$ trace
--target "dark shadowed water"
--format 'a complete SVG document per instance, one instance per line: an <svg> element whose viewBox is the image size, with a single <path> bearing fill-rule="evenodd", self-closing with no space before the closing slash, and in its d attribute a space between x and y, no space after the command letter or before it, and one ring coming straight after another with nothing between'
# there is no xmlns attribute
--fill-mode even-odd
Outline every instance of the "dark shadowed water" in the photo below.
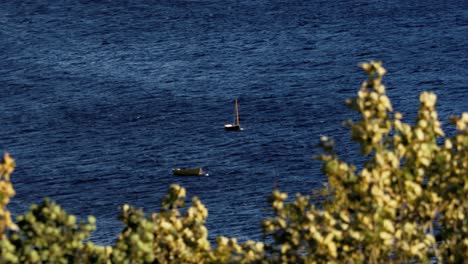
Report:
<svg viewBox="0 0 468 264"><path fill-rule="evenodd" d="M117 220L118 206L126 202L150 212L159 209L159 202L172 182L186 186L189 196L197 195L209 209L208 227L211 238L221 235L237 237L241 240L260 238L260 222L268 212L266 198L275 186L293 195L297 192L306 193L321 186L325 179L320 172L320 164L310 158L319 151L315 146L322 134L329 135L337 141L339 153L349 161L356 161L357 150L341 122L354 116L345 108L344 99L355 95L365 77L356 65L367 60L382 60L389 72L386 82L394 107L405 114L407 121L411 122L417 109L419 93L424 90L435 91L439 97L439 115L447 129L447 116L468 110L468 47L468 2L463 0L443 1L382 1L360 0L332 1L253 1L249 0L227 1L6 1L0 2L0 150L10 152L17 162L17 169L12 178L17 194L8 207L16 214L25 212L29 206L48 196L82 219L89 214L97 217L98 230L93 236L94 242L111 244L123 226ZM182 166L201 166L209 173L208 177L179 178L172 176L170 169ZM224 132L223 125L234 118L234 98L239 98L242 132Z"/></svg>

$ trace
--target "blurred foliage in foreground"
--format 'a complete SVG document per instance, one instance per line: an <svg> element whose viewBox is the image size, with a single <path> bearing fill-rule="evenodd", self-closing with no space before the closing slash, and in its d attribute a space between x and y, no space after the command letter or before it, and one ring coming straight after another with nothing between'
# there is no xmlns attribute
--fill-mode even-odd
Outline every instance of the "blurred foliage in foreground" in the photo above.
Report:
<svg viewBox="0 0 468 264"><path fill-rule="evenodd" d="M360 144L362 153L367 159L361 170L339 159L334 152L333 141L323 137L320 144L324 153L316 158L323 160L323 171L328 178L327 187L322 191L326 201L318 209L310 197L298 194L292 202L286 202L287 194L275 190L270 198L273 214L262 223L265 240L240 243L234 238L218 237L214 246L210 244L205 223L209 212L195 196L187 209L184 205L186 195L184 187L172 185L162 203L160 212L147 215L142 211L127 205L122 205L120 217L125 226L113 246L97 246L87 239L95 227L95 218L89 217L86 222L78 222L74 216L66 213L60 206L47 199L39 205L34 205L14 223L6 206L15 193L10 180L15 164L12 158L6 153L0 166L0 263L266 263L431 263L435 261L442 263L461 263L468 258L468 182L468 136L468 113L450 119L457 129L453 137L446 139L435 110L436 95L426 92L421 93L419 112L414 126L404 123L400 113L394 112L381 79L386 72L379 62L361 64L368 77L355 98L348 100L348 105L363 117L357 122L348 121L353 140Z"/></svg>

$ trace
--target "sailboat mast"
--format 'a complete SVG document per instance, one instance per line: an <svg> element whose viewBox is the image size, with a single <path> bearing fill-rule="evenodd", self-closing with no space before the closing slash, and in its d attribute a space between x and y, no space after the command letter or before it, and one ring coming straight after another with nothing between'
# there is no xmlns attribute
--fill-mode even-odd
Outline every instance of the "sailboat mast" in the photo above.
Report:
<svg viewBox="0 0 468 264"><path fill-rule="evenodd" d="M235 102L235 106L236 118L236 125L239 125L240 124L239 120L238 107L238 101L236 98Z"/></svg>

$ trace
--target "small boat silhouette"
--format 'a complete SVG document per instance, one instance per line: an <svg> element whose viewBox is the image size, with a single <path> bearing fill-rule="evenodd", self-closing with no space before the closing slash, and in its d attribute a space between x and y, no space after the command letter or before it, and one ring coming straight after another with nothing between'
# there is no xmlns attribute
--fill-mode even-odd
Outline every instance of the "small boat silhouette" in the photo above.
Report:
<svg viewBox="0 0 468 264"><path fill-rule="evenodd" d="M172 170L173 175L180 176L199 176L203 175L203 171L202 168L177 168Z"/></svg>
<svg viewBox="0 0 468 264"><path fill-rule="evenodd" d="M238 101L236 98L235 103L235 123L229 123L224 125L225 130L232 131L238 131L243 129L240 126L240 122L238 110Z"/></svg>

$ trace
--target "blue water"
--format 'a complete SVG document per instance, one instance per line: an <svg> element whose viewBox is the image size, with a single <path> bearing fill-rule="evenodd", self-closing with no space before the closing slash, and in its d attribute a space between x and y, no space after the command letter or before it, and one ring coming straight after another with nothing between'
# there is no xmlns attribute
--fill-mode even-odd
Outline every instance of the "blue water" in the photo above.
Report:
<svg viewBox="0 0 468 264"><path fill-rule="evenodd" d="M126 202L150 212L158 210L159 202L172 182L186 186L189 196L197 195L209 209L208 227L211 239L219 235L234 236L242 240L260 238L260 221L268 214L266 198L275 186L289 193L308 193L320 187L326 179L320 172L320 164L310 158L319 152L316 145L321 135L328 135L337 141L339 155L352 162L357 160L358 148L350 141L348 132L340 122L357 117L346 109L344 99L354 95L365 78L357 64L371 60L382 60L389 73L385 80L394 107L405 114L405 121L413 121L420 91L431 90L439 96L439 112L444 128L448 128L447 116L467 111L468 77L468 1L355 1L250 1L42 1L10 1L0 2L0 151L9 151L17 161L17 169L12 178L17 194L8 207L16 214L22 213L33 203L38 203L46 196L55 200L69 212L83 219L88 215L96 215L98 228L92 239L98 243L111 245L122 227L117 218L119 206ZM209 173L208 177L178 178L171 175L171 168L201 166ZM222 125L234 119L234 98L239 98L242 132L225 132Z"/></svg>

